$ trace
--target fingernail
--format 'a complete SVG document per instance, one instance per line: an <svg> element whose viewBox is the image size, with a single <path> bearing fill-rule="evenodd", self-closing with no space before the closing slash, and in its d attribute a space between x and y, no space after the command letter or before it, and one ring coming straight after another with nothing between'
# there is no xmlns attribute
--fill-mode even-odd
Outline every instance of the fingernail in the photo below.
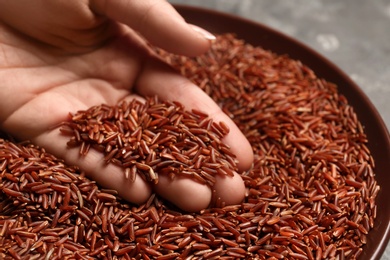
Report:
<svg viewBox="0 0 390 260"><path fill-rule="evenodd" d="M216 40L216 37L212 34L204 29L195 25L191 25L192 28L203 37L207 39L208 40L212 41Z"/></svg>

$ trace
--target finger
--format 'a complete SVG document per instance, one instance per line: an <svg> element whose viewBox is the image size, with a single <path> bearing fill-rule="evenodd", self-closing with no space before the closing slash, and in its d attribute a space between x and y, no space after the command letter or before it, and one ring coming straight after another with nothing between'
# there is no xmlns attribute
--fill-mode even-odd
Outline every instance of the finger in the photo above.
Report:
<svg viewBox="0 0 390 260"><path fill-rule="evenodd" d="M159 175L159 182L154 187L154 191L162 197L166 199L181 209L185 211L192 212L197 212L208 207L211 201L212 195L211 189L206 185L201 184L196 182L191 179L183 177L176 177L172 180L167 176Z"/></svg>
<svg viewBox="0 0 390 260"><path fill-rule="evenodd" d="M190 212L197 212L210 206L214 206L215 201L211 201L216 198L219 203L223 203L226 205L230 205L239 204L244 199L245 193L245 186L241 177L235 172L233 177L216 176L216 182L213 187L198 183L189 178L179 177L172 179L167 176L161 175L159 177L159 182L154 187L155 192L164 198L168 200L183 210ZM215 190L215 197L214 199L212 189Z"/></svg>
<svg viewBox="0 0 390 260"><path fill-rule="evenodd" d="M192 56L198 55L208 50L210 46L210 41L216 39L212 34L198 27L186 23L182 17L177 12L168 2L161 0L95 0L91 2L91 9L95 12L127 25L139 32L149 41L153 44L165 49L167 51L183 55Z"/></svg>
<svg viewBox="0 0 390 260"><path fill-rule="evenodd" d="M175 72L168 66L164 63L158 60L150 59L139 76L135 85L136 90L143 96L152 96L157 95L163 100L169 100L178 101L184 105L187 109L195 109L200 110L210 115L216 122L221 121L225 122L229 126L230 131L223 141L231 147L231 151L237 155L239 171L246 170L251 166L253 159L253 154L252 149L248 141L231 119L223 113L216 103L205 93L198 87L185 78ZM213 196L219 199L227 205L238 203L244 198L245 188L243 181L239 175L236 174L232 177L221 177L217 176L215 186L215 194L212 193L210 187L198 183L188 178L176 178L172 180L162 176L159 182L155 187L155 191L161 196L169 200L176 205L181 208L188 211L198 211L210 205Z"/></svg>
<svg viewBox="0 0 390 260"><path fill-rule="evenodd" d="M240 175L236 173L231 177L227 176L216 175L216 181L212 189L215 190L215 196L214 200L218 200L221 204L221 202L227 205L235 205L241 203L245 196L246 188L242 179ZM211 201L211 203L215 203L219 206L215 201Z"/></svg>
<svg viewBox="0 0 390 260"><path fill-rule="evenodd" d="M151 187L141 178L138 175L133 182L125 178L124 170L121 168L112 164L108 164L104 161L104 157L102 153L92 149L85 156L81 157L79 153L79 148L66 148L69 138L60 134L59 130L55 129L39 136L34 139L34 143L46 148L47 151L61 158L63 158L68 165L77 165L81 170L85 172L87 177L97 182L101 186L105 188L116 190L120 197L130 202L138 204L144 203L150 196L152 192Z"/></svg>
<svg viewBox="0 0 390 260"><path fill-rule="evenodd" d="M157 95L163 100L179 101L181 103L188 109L197 109L209 115L216 122L222 121L228 125L230 129L229 133L223 140L226 144L230 146L231 150L237 157L239 170L241 171L249 169L253 161L253 152L249 142L235 124L205 92L185 78L175 72L167 65L157 60L150 59L148 63L145 66L139 77L135 87L139 94L143 96L150 96Z"/></svg>

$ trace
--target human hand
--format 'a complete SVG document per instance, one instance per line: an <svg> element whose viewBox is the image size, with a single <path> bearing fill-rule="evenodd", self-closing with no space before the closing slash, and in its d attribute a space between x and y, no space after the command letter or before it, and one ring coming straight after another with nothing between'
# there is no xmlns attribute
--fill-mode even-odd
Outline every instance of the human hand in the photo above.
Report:
<svg viewBox="0 0 390 260"><path fill-rule="evenodd" d="M206 51L210 46L211 35L199 28L186 23L167 2L160 0L131 1L127 0L95 1L79 0L60 1L40 0L32 1L22 0L12 1L0 0L0 75L1 83L0 100L0 126L2 130L9 133L20 140L29 140L72 165L76 165L86 172L88 177L98 182L101 186L117 190L120 196L133 203L144 203L153 190L184 210L197 211L207 207L210 203L212 193L209 187L185 178L176 178L172 181L167 177L160 176L159 184L151 186L140 178L133 183L126 181L122 170L116 166L104 163L103 155L93 149L84 157L80 158L77 149L69 149L65 146L69 138L60 134L59 129L53 127L66 120L69 112L74 113L102 103L114 105L123 100L155 95L164 100L176 100L185 105L187 109L196 109L207 112L215 121L224 121L230 128L230 132L224 140L237 156L240 170L248 169L253 161L253 156L250 144L235 125L203 91L183 77L179 75L153 55L144 39L153 44L174 53L192 56L198 55ZM243 199L245 190L241 177L237 174L233 177L217 177L217 182L214 187L219 197L228 204L238 203Z"/></svg>

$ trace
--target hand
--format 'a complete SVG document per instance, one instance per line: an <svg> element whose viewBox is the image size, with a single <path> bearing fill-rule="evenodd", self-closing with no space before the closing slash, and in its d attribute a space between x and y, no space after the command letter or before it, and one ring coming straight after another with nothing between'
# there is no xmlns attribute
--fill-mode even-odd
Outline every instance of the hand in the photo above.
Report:
<svg viewBox="0 0 390 260"><path fill-rule="evenodd" d="M144 203L153 190L184 210L197 211L207 207L211 199L211 189L186 178L177 178L173 181L161 176L158 184L153 187L138 177L134 183L126 182L122 169L110 164L107 167L103 161L103 155L93 150L85 157L80 158L77 149L69 149L65 146L69 138L61 135L58 129L52 127L67 119L67 115L103 103L114 105L125 99L140 98L147 95L157 95L164 100L175 100L181 102L189 109L195 108L208 113L216 121L224 121L230 126L230 133L224 140L238 157L240 171L249 168L253 159L252 150L247 140L234 124L205 93L186 79L178 74L152 54L145 40L168 51L184 55L195 56L207 51L211 43L212 35L195 26L187 24L171 5L162 0L144 0L140 1L128 0L74 0L62 1L40 0L31 1L23 0L12 1L0 0L0 76L1 82L0 101L0 125L2 130L9 133L20 140L28 139L70 164L78 166L86 172L87 176L107 188L116 189L123 198L134 203ZM237 174L233 177L218 177L215 188L219 197L228 204L238 203L243 199L245 190L241 177Z"/></svg>

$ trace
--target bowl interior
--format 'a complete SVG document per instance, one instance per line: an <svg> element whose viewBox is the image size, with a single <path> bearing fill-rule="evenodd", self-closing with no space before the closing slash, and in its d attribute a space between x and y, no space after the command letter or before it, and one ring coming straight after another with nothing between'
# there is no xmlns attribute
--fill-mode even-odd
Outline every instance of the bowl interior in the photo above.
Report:
<svg viewBox="0 0 390 260"><path fill-rule="evenodd" d="M390 189L386 189L386 185L390 182L390 138L389 133L379 114L368 98L356 84L344 73L339 68L322 56L308 47L292 38L265 26L251 21L228 14L218 12L194 7L175 5L176 8L186 20L190 23L196 24L216 34L227 33L234 33L240 38L253 45L261 47L279 54L288 54L291 58L299 60L310 68L320 77L326 80L337 84L339 90L348 100L353 107L365 129L368 139L368 146L375 161L375 166L376 178L381 188L377 198L377 204L378 210L374 228L369 232L367 244L363 248L361 259L380 259L385 249L390 238L390 204L387 200L390 196Z"/></svg>

